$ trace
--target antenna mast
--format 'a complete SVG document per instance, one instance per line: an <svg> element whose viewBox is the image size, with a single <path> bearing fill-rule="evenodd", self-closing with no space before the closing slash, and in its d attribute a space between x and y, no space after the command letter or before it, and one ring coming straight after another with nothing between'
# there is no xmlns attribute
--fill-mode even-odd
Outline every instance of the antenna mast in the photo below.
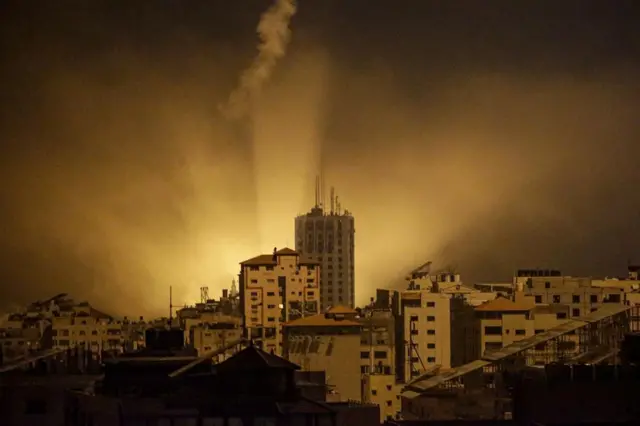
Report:
<svg viewBox="0 0 640 426"><path fill-rule="evenodd" d="M316 175L315 190L315 207L317 208L319 207L320 191L320 176L318 175Z"/></svg>
<svg viewBox="0 0 640 426"><path fill-rule="evenodd" d="M209 288L205 286L200 288L200 292L201 302L202 304L206 304L209 299Z"/></svg>
<svg viewBox="0 0 640 426"><path fill-rule="evenodd" d="M321 171L320 178L320 192L321 206L323 210L323 212L326 206L325 187L324 177Z"/></svg>
<svg viewBox="0 0 640 426"><path fill-rule="evenodd" d="M172 313L173 309L172 298L172 286L170 286L169 293L169 323L170 327L172 323Z"/></svg>
<svg viewBox="0 0 640 426"><path fill-rule="evenodd" d="M336 198L335 197L335 190L333 186L330 189L330 211L331 215L333 215L335 211L336 204L335 203Z"/></svg>

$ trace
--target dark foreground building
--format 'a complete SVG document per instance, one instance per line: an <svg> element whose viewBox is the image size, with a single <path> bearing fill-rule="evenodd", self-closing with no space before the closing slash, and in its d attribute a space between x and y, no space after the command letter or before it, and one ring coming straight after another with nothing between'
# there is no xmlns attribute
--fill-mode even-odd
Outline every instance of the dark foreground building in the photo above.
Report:
<svg viewBox="0 0 640 426"><path fill-rule="evenodd" d="M348 417L350 426L378 424L378 407L355 404L340 404L335 406L303 396L301 388L295 383L295 372L299 367L282 358L265 352L253 346L249 346L224 362L213 366L208 362L194 363L192 359L122 359L107 364L104 378L95 390L69 391L67 395L66 425L73 426L150 425L237 426L309 426L335 426L345 423L339 420ZM169 376L181 367L182 373L173 377ZM184 368L189 363L193 368Z"/></svg>
<svg viewBox="0 0 640 426"><path fill-rule="evenodd" d="M182 346L182 330L150 330L147 335L147 347L142 350L104 360L100 374L79 374L79 368L58 368L62 365L77 365L72 351L61 353L43 363L30 361L20 368L0 370L0 426L50 425L55 426L268 426L337 426L341 425L366 426L378 425L380 407L356 402L337 403L327 402L324 378L311 377L298 371L299 367L280 357L265 352L250 344L234 356L219 364L212 364L212 353L199 358Z"/></svg>

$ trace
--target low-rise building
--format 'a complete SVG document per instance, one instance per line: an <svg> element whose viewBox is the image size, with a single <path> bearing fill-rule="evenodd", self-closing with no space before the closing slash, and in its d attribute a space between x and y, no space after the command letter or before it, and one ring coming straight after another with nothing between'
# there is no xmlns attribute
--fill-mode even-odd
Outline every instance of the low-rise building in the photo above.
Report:
<svg viewBox="0 0 640 426"><path fill-rule="evenodd" d="M362 325L354 317L356 312L348 308L336 307L326 313L297 319L286 324L284 330L285 336L284 357L290 361L301 366L304 371L325 371L327 384L332 392L339 394L341 400L361 400L361 380L360 357Z"/></svg>
<svg viewBox="0 0 640 426"><path fill-rule="evenodd" d="M567 321L567 313L570 307L561 305L536 305L530 297L517 292L514 300L500 297L475 308L479 331L481 353L477 355L479 359L485 353L499 350L503 347L518 341L535 335L557 326ZM567 346L562 348L566 352L570 353L577 350L578 337L574 335L560 343ZM536 364L544 364L550 361L543 350L536 358Z"/></svg>
<svg viewBox="0 0 640 426"><path fill-rule="evenodd" d="M605 285L606 281L598 282L589 277L577 277L565 276L558 270L519 270L514 278L515 292L522 291L527 295L533 297L536 304L546 305L559 304L569 306L568 318L583 316L595 311L604 304L615 303L624 303L625 288L619 286Z"/></svg>

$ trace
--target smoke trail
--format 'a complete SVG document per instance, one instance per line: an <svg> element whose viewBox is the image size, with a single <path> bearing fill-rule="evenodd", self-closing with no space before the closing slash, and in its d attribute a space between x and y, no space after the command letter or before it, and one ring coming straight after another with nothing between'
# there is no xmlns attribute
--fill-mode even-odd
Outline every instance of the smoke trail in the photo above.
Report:
<svg viewBox="0 0 640 426"><path fill-rule="evenodd" d="M229 118L238 119L248 114L254 101L259 94L266 81L270 78L278 59L284 56L290 37L289 23L296 10L296 0L277 0L261 17L257 29L260 39L257 56L252 64L241 76L238 88L230 95L227 105L221 108L224 115Z"/></svg>

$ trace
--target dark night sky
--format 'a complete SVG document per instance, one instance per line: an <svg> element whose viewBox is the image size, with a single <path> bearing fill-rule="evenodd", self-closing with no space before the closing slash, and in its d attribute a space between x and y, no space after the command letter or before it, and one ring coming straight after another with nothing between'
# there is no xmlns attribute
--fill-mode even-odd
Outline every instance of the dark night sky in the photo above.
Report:
<svg viewBox="0 0 640 426"><path fill-rule="evenodd" d="M268 98L279 116L269 128L269 154L282 161L286 147L276 141L299 133L282 131L311 117L324 171L342 192L344 201L358 221L358 301L365 301L375 286L388 285L411 266L430 257L458 267L465 280L505 280L516 267L557 267L572 275L622 275L628 258L639 262L640 208L636 160L640 154L640 12L639 1L301 0L292 24L292 41L286 57L278 63ZM227 262L238 263L247 250L226 250L230 242L249 247L256 228L256 194L265 190L251 183L260 176L250 145L218 118L216 106L224 100L255 53L257 20L271 2L254 0L124 1L7 1L0 4L1 186L0 308L65 291L120 312L157 312L169 282L190 298L208 272L197 265L210 262L214 291L227 284ZM321 98L289 100L315 85L321 64L324 68ZM294 197L271 187L273 197ZM304 211L297 203L288 216ZM127 303L114 301L113 295L125 296Z"/></svg>

